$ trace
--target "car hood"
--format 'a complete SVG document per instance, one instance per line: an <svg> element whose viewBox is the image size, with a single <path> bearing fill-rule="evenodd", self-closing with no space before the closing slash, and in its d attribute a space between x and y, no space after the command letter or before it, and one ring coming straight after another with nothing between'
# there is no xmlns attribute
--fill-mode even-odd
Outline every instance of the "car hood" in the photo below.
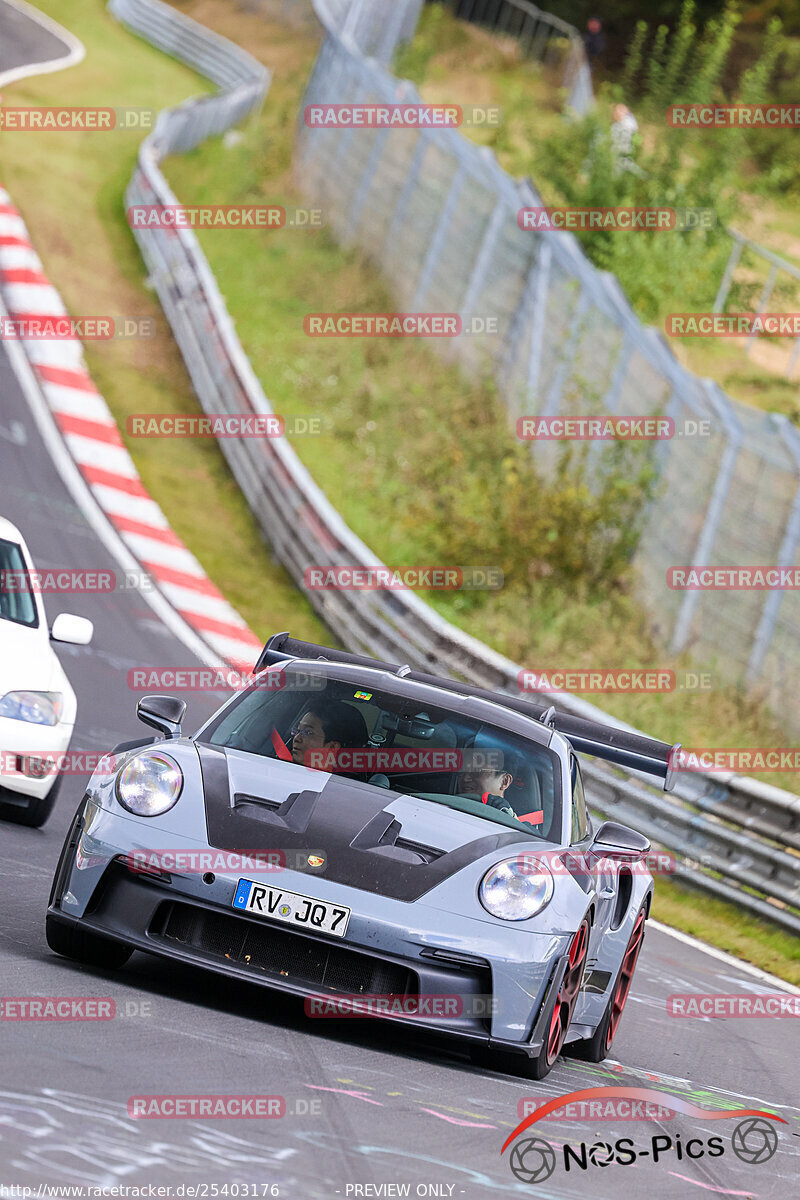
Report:
<svg viewBox="0 0 800 1200"><path fill-rule="evenodd" d="M399 900L412 901L487 854L515 847L525 853L542 846L542 842L448 807L296 765L199 743L194 743L200 759L209 846L234 851L278 850L325 855L324 873L328 879Z"/></svg>
<svg viewBox="0 0 800 1200"><path fill-rule="evenodd" d="M66 677L50 644L46 629L29 627L4 619L0 619L0 695L15 690L46 691L65 691Z"/></svg>

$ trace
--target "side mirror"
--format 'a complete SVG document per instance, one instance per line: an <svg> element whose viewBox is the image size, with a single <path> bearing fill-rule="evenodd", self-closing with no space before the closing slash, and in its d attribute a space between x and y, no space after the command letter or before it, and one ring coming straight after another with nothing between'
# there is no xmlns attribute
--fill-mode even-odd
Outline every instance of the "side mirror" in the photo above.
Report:
<svg viewBox="0 0 800 1200"><path fill-rule="evenodd" d="M137 704L137 717L144 723L162 733L165 738L176 738L181 736L181 724L186 712L186 703L174 697L159 695L149 695L139 700Z"/></svg>
<svg viewBox="0 0 800 1200"><path fill-rule="evenodd" d="M50 633L51 640L74 645L87 645L91 642L94 631L93 621L73 614L62 613L55 618Z"/></svg>
<svg viewBox="0 0 800 1200"><path fill-rule="evenodd" d="M651 843L645 836L626 826L615 822L607 821L602 824L597 831L590 848L599 852L609 858L624 860L637 860L643 855L650 851Z"/></svg>

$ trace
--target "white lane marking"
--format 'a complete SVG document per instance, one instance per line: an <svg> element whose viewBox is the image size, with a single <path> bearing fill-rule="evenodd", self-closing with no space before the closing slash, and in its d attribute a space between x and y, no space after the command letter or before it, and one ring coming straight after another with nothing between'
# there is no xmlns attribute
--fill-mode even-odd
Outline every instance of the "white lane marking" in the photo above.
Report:
<svg viewBox="0 0 800 1200"><path fill-rule="evenodd" d="M6 270L14 270L25 269L42 273L42 264L37 254L31 247L7 245L2 247L2 255L3 265Z"/></svg>
<svg viewBox="0 0 800 1200"><path fill-rule="evenodd" d="M51 408L59 414L76 417L115 429L117 425L110 417L105 401L95 392L44 381L43 385L46 389Z"/></svg>
<svg viewBox="0 0 800 1200"><path fill-rule="evenodd" d="M123 480L139 480L134 463L126 449L120 446L87 437L66 430L61 432L69 448L73 458L79 464L104 470ZM46 383L43 390L47 392Z"/></svg>
<svg viewBox="0 0 800 1200"><path fill-rule="evenodd" d="M83 370L83 348L81 343L71 339L22 339L26 349L28 360L37 365L50 366L75 370Z"/></svg>
<svg viewBox="0 0 800 1200"><path fill-rule="evenodd" d="M19 343L8 341L5 346L9 361L20 385L45 446L65 485L93 530L123 571L139 572L141 568L98 505L62 440L50 411L23 350ZM222 659L210 649L158 591L143 590L141 594L164 626L193 654L205 665L215 667L227 666ZM7 317L5 306L0 298L0 317Z"/></svg>
<svg viewBox="0 0 800 1200"><path fill-rule="evenodd" d="M169 529L168 523L160 507L148 496L138 496L125 492L122 488L94 482L91 487L103 511L113 515L126 518L158 528Z"/></svg>
<svg viewBox="0 0 800 1200"><path fill-rule="evenodd" d="M42 317L62 317L68 315L59 294L50 283L8 281L5 288L8 305L12 313L35 314Z"/></svg>
<svg viewBox="0 0 800 1200"><path fill-rule="evenodd" d="M23 424L16 420L12 420L7 428L4 426L0 425L0 437L15 445L25 445L27 442L27 433Z"/></svg>
<svg viewBox="0 0 800 1200"><path fill-rule="evenodd" d="M11 68L0 76L0 86L4 86L18 79L40 74L51 73L65 69L78 63L86 56L85 48L79 39L48 16L22 0L2 0L5 4L21 13L60 40L67 48L67 54L51 60Z"/></svg>
<svg viewBox="0 0 800 1200"><path fill-rule="evenodd" d="M221 595L210 595L179 586L163 579L159 584L176 608L180 611L188 610L203 616L215 619L228 624L234 627L239 625L239 620L236 613ZM243 635L246 630L242 629Z"/></svg>
<svg viewBox="0 0 800 1200"><path fill-rule="evenodd" d="M28 240L27 230L20 216L14 213L0 213L0 235L5 236L11 236ZM5 198L1 200L3 204L11 204L10 199L5 192Z"/></svg>
<svg viewBox="0 0 800 1200"><path fill-rule="evenodd" d="M251 672L258 658L261 648L258 644L244 640L240 641L231 637L210 631L205 631L205 637L226 659L244 669L247 673Z"/></svg>
<svg viewBox="0 0 800 1200"><path fill-rule="evenodd" d="M168 567L205 582L206 576L199 562L189 550L182 546L175 546L145 535L126 531L123 536L140 561ZM99 465L106 469L105 461L101 461Z"/></svg>
<svg viewBox="0 0 800 1200"><path fill-rule="evenodd" d="M681 931L677 930L658 921L651 919L647 923L652 927L695 949L763 982L791 994L800 995L800 988L730 954L709 945Z"/></svg>

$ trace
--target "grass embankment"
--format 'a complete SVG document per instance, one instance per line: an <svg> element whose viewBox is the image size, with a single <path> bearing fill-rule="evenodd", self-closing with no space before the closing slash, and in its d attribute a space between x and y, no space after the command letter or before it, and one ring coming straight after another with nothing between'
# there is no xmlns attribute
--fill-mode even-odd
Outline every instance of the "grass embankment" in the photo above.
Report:
<svg viewBox="0 0 800 1200"><path fill-rule="evenodd" d="M708 897L674 883L657 880L651 916L667 925L696 937L781 978L796 986L800 986L800 940L796 935L777 929L771 924L748 915L731 904Z"/></svg>
<svg viewBox="0 0 800 1200"><path fill-rule="evenodd" d="M415 40L401 50L396 70L413 81L427 101L501 106L504 116L501 126L464 128L465 135L493 148L501 165L517 178L531 177L547 205L576 203L559 185L558 179L576 180L585 170L590 151L576 134L574 121L564 115L558 73L521 57L517 41L456 20L450 12L435 5L425 7ZM696 234L644 235L621 233L582 236L585 251L600 267L617 272L641 320L663 327L668 312L710 311L733 243L721 233L704 240ZM748 356L743 338L670 338L670 344L677 358L694 373L715 379L729 395L763 410L781 412L800 422L797 381L783 377L792 342L785 339L759 339L750 346ZM663 191L623 203L712 206L721 220L800 267L800 240L797 235L797 200L790 194L756 194L752 170L737 173L735 184L697 196L698 183L689 173L697 168L698 144L690 132L669 195ZM745 249L727 305L727 311L754 311L770 265ZM768 311L795 312L800 304L800 285L783 274L773 295ZM651 155L664 139L664 125L638 115L644 150ZM610 122L611 85L596 83L600 121ZM620 201L595 194L579 203L616 204ZM676 247L674 239L696 239L687 246ZM689 196L679 193L689 181ZM724 139L724 132L706 136Z"/></svg>
<svg viewBox="0 0 800 1200"><path fill-rule="evenodd" d="M142 131L3 133L2 179L25 219L45 269L72 314L155 317L157 335L152 338L86 343L86 356L92 376L123 430L127 415L148 412L191 414L200 411L185 369L155 294L146 285L141 257L124 219L124 191L131 176ZM325 630L283 569L275 563L214 441L137 439L129 445L145 485L166 512L175 531L195 553L209 575L259 636L289 627L297 635L325 641ZM131 34L107 14L101 0L72 0L68 15L58 0L37 0L39 9L65 23L86 45L86 59L64 72L21 80L3 89L6 105L165 107L207 90L208 82ZM304 76L317 50L310 34L263 23L258 22L266 44Z"/></svg>
<svg viewBox="0 0 800 1200"><path fill-rule="evenodd" d="M505 410L481 386L468 387L421 342L310 341L302 331L303 315L314 310L388 311L392 304L378 279L352 254L341 251L324 232L203 232L201 238L249 354L276 409L287 414L321 412L334 422L331 435L294 442L303 460L351 525L389 563L496 563L506 571L507 587L498 594L434 598L443 613L500 650L531 665L669 665L647 640L643 619L627 595L624 582L605 594L577 584L572 590L554 586L547 562L530 549L531 522L541 531L540 503L526 491L528 461L508 430ZM123 193L138 141L47 138L41 134L33 147L11 145L4 177L26 216L48 271L73 312L158 315L160 336L152 342L90 347L90 366L120 422L133 411L196 412L197 406L155 300L143 287L140 257L123 220ZM326 637L306 606L272 564L215 446L196 442L128 442L144 478L181 535L254 628L262 632L282 625L306 636ZM183 10L242 43L277 71L265 113L228 146L217 141L166 166L177 195L186 203L297 203L289 172L295 113L315 48L310 36L231 9L220 0L180 5ZM198 80L118 27L95 0L76 0L71 23L89 49L89 60L70 74L70 104L172 102L198 90ZM603 706L656 734L697 744L768 744L780 736L745 698L718 684L713 692L635 698L603 696ZM655 916L699 934L786 978L796 978L790 938L746 920L731 906L710 904L659 880ZM20 83L14 96L29 104L64 103L67 75ZM45 176L55 184L47 193L40 186ZM53 0L41 6L57 15Z"/></svg>

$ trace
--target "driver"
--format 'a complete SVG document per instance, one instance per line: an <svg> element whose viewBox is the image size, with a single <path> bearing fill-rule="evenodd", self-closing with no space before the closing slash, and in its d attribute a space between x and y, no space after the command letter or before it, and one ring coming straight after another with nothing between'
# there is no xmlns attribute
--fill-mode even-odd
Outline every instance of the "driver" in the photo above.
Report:
<svg viewBox="0 0 800 1200"><path fill-rule="evenodd" d="M513 782L514 776L510 771L502 767L483 766L485 767L469 766L460 773L460 782L462 793L477 794L483 802L511 817L518 817L511 804L505 797L505 793ZM496 756L499 763L503 761L502 751L498 748L488 748Z"/></svg>
<svg viewBox="0 0 800 1200"><path fill-rule="evenodd" d="M304 765L308 753L313 750L336 750L346 747L363 747L367 740L367 728L362 713L343 701L332 701L316 700L310 704L291 731L291 741L290 745L292 760L297 764Z"/></svg>

